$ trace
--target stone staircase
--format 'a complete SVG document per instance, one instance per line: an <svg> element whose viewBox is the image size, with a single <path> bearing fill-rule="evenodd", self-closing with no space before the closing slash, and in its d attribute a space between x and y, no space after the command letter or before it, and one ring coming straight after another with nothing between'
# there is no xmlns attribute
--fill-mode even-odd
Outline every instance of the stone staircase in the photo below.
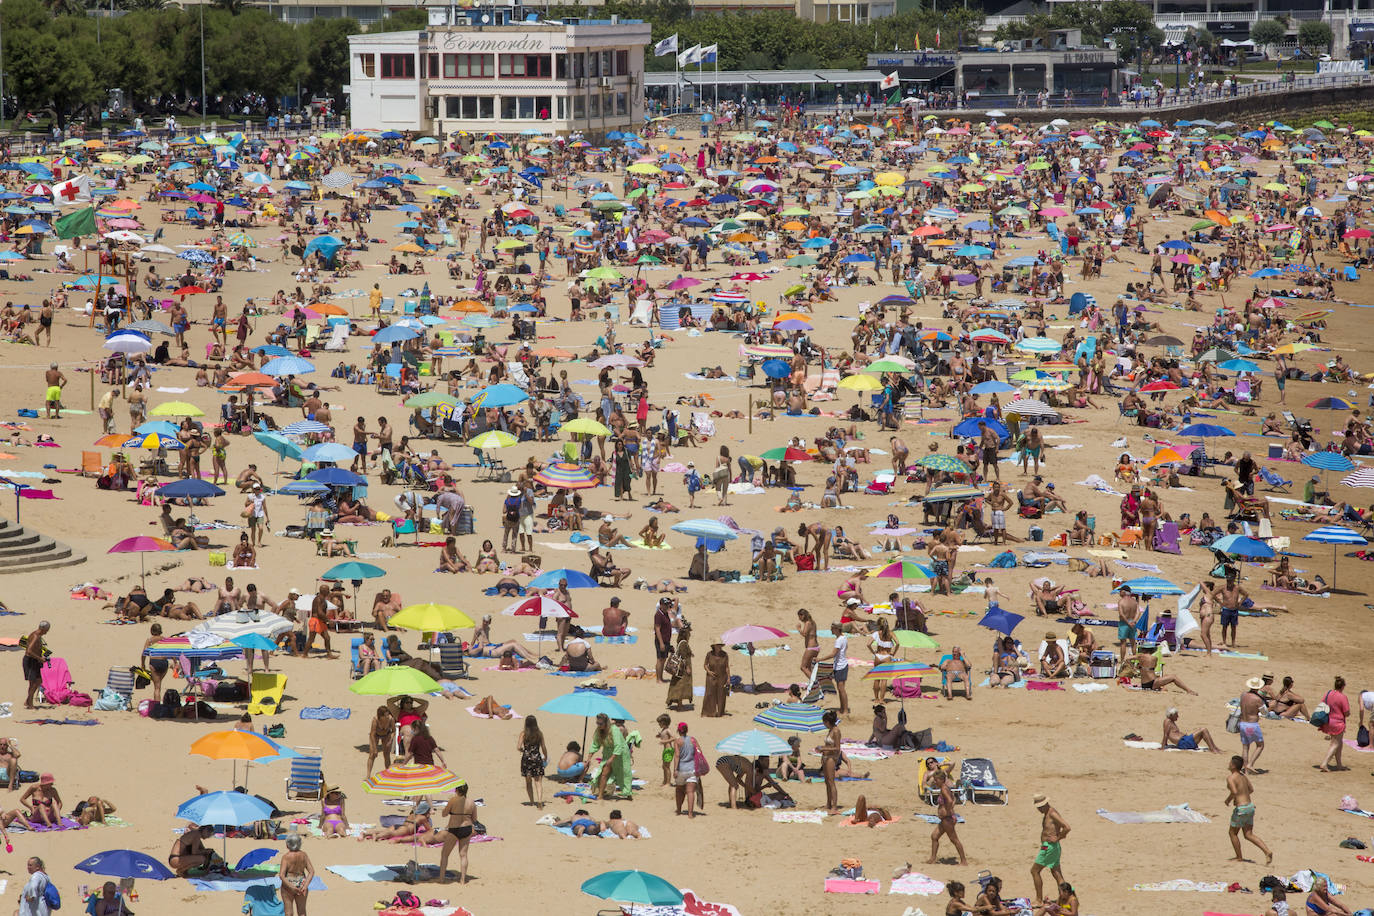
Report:
<svg viewBox="0 0 1374 916"><path fill-rule="evenodd" d="M0 519L0 574L22 573L77 565L86 561L85 555L58 541L7 519Z"/></svg>

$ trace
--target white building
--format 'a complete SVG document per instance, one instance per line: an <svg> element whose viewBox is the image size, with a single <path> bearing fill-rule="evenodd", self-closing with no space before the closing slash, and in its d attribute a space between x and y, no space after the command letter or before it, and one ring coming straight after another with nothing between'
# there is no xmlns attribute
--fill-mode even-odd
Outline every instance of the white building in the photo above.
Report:
<svg viewBox="0 0 1374 916"><path fill-rule="evenodd" d="M640 128L644 111L644 52L652 28L639 20L544 20L531 13L524 22L515 19L523 13L507 8L466 9L431 7L429 30L350 35L351 77L345 90L350 96L352 126L359 129L412 130L444 137L457 130L518 132L533 128L549 134L579 131L589 134Z"/></svg>

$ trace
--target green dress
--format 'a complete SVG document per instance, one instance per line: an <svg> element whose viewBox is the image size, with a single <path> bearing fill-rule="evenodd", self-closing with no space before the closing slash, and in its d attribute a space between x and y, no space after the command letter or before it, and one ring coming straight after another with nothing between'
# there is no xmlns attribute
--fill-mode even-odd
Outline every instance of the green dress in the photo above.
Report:
<svg viewBox="0 0 1374 916"><path fill-rule="evenodd" d="M617 794L628 796L632 795L632 769L630 744L620 728L613 725L610 729L610 746L603 745L598 734L594 732L589 747L589 756L600 752L603 759L589 777L589 781L594 787L599 781L602 769L608 765L612 768L610 782Z"/></svg>

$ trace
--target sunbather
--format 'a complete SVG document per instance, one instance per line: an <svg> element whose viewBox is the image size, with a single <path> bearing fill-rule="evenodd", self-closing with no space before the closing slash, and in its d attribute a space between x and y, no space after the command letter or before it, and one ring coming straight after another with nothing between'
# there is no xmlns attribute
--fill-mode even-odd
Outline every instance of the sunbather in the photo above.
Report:
<svg viewBox="0 0 1374 916"><path fill-rule="evenodd" d="M564 820L555 821L552 825L556 828L569 828L575 837L592 836L599 836L603 830L603 826L601 822L590 817L589 813L584 809L577 809L572 817Z"/></svg>
<svg viewBox="0 0 1374 916"><path fill-rule="evenodd" d="M1168 708L1163 724L1163 735L1161 743L1161 749L1176 747L1183 750L1192 750L1205 749L1213 753L1221 753L1208 729L1203 728L1191 733L1185 733L1178 724L1179 711L1175 708Z"/></svg>
<svg viewBox="0 0 1374 916"><path fill-rule="evenodd" d="M393 843L406 842L413 842L413 838L423 837L433 832L433 826L430 814L431 806L428 801L420 801L402 823L393 827L379 827L363 831L360 835L360 839L381 841Z"/></svg>
<svg viewBox="0 0 1374 916"><path fill-rule="evenodd" d="M866 823L872 828L894 819L888 809L880 806L867 806L865 795L860 794L856 799L854 813L849 822L856 825Z"/></svg>

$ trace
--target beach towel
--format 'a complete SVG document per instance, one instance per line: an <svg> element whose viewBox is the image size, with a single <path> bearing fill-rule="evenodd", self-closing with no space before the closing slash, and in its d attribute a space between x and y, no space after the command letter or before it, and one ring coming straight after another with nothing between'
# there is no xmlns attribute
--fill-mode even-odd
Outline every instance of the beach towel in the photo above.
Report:
<svg viewBox="0 0 1374 916"><path fill-rule="evenodd" d="M594 637L593 641L598 644L607 644L628 645L637 643L639 637L632 635L612 636L604 636L598 635Z"/></svg>
<svg viewBox="0 0 1374 916"><path fill-rule="evenodd" d="M1229 649L1223 650L1214 648L1211 653L1212 657L1222 658L1266 661L1270 658L1266 655L1256 653L1247 653L1237 652ZM1206 652L1205 648L1200 646L1187 646L1180 649L1186 652Z"/></svg>
<svg viewBox="0 0 1374 916"><path fill-rule="evenodd" d="M876 894L880 892L881 884L878 880L851 879L834 877L827 877L824 883L824 892L842 894Z"/></svg>
<svg viewBox="0 0 1374 916"><path fill-rule="evenodd" d="M577 837L571 827L556 827L555 830L562 835L574 838L592 838L621 839L615 833L608 829L599 834L594 836L585 833L582 837ZM652 837L647 829L641 826L639 834L639 838L644 839L648 839Z"/></svg>
<svg viewBox="0 0 1374 916"><path fill-rule="evenodd" d="M1137 891L1160 892L1167 892L1171 891L1186 892L1226 893L1229 885L1225 882L1203 882L1180 878L1159 882L1152 882L1135 884L1132 889Z"/></svg>
<svg viewBox="0 0 1374 916"><path fill-rule="evenodd" d="M932 825L940 823L940 818L934 814L917 813L912 815L916 819ZM964 818L960 815L956 815L956 823L960 824L965 822Z"/></svg>
<svg viewBox="0 0 1374 916"><path fill-rule="evenodd" d="M466 707L467 712L473 717L481 719L493 719L507 721L498 716L481 713L477 712L474 705L473 707ZM516 713L510 706L501 707L511 712L511 720L517 719L521 718L520 714Z"/></svg>
<svg viewBox="0 0 1374 916"><path fill-rule="evenodd" d="M350 718L352 709L341 707L332 707L325 705L314 707L307 707L299 710L299 718L305 720L325 720L334 719L345 720Z"/></svg>
<svg viewBox="0 0 1374 916"><path fill-rule="evenodd" d="M847 827L853 827L857 826L868 827L868 821L860 822L855 821L853 809L843 814L840 819L840 826ZM902 819L900 815L893 815L890 820L879 822L873 829L881 828L898 822Z"/></svg>
<svg viewBox="0 0 1374 916"><path fill-rule="evenodd" d="M1361 747L1353 740L1348 738L1344 740L1344 744L1348 747L1357 752L1366 753L1374 753L1374 746L1368 747Z"/></svg>
<svg viewBox="0 0 1374 916"><path fill-rule="evenodd" d="M62 817L57 826L47 826L35 824L30 828L18 821L13 822L7 829L12 832L32 830L34 832L54 832L70 830L83 830L88 828L72 818Z"/></svg>
<svg viewBox="0 0 1374 916"><path fill-rule="evenodd" d="M945 884L937 879L915 872L911 872L892 880L889 890L889 894L915 895L932 896L942 894L945 889Z"/></svg>
<svg viewBox="0 0 1374 916"><path fill-rule="evenodd" d="M328 865L327 870L351 882L357 883L372 882L391 882L399 879L399 873L386 866L378 865Z"/></svg>
<svg viewBox="0 0 1374 916"><path fill-rule="evenodd" d="M1109 689L1108 685L1096 683L1084 684L1075 684L1071 685L1075 691L1081 693L1103 692Z"/></svg>
<svg viewBox="0 0 1374 916"><path fill-rule="evenodd" d="M229 877L212 879L206 878L188 878L189 883L197 890L218 892L222 891L243 892L252 887L280 887L280 879L275 871L252 875L240 875ZM308 886L310 891L325 891L327 887L317 874Z"/></svg>
<svg viewBox="0 0 1374 916"><path fill-rule="evenodd" d="M675 906L659 906L633 905L633 916L741 916L740 911L732 905L724 903L715 903L703 901L690 890L682 887L683 903Z"/></svg>
<svg viewBox="0 0 1374 916"><path fill-rule="evenodd" d="M584 685L576 685L573 691L591 692L606 696L617 696L617 688L613 686L609 687L596 687Z"/></svg>
<svg viewBox="0 0 1374 916"><path fill-rule="evenodd" d="M1179 823L1211 823L1211 820L1204 815L1191 809L1187 804L1166 806L1163 810L1144 812L1113 812L1102 809L1097 810L1098 815L1116 824Z"/></svg>
<svg viewBox="0 0 1374 916"><path fill-rule="evenodd" d="M821 810L791 810L774 810L772 816L773 822L784 823L822 824L827 814Z"/></svg>

